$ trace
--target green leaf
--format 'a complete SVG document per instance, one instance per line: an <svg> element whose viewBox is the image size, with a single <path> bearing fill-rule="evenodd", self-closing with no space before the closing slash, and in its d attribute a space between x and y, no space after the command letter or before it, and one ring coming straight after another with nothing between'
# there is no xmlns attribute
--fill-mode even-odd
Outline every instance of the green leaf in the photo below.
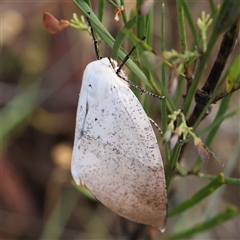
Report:
<svg viewBox="0 0 240 240"><path fill-rule="evenodd" d="M141 0L138 0L136 3L136 9L138 14L137 15L137 24L136 31L137 37L141 39L144 35L146 38L146 24L145 26L146 20L146 16L144 15L140 15L140 8L142 4L145 1Z"/></svg>
<svg viewBox="0 0 240 240"><path fill-rule="evenodd" d="M166 181L166 186L169 191L171 181L173 177L173 174L175 170L176 165L180 155L182 147L182 145L178 144L173 150L171 154L171 156L169 162L167 162L166 173L165 171Z"/></svg>
<svg viewBox="0 0 240 240"><path fill-rule="evenodd" d="M98 3L98 17L100 22L102 22L103 18L103 14L104 10L105 0L99 0Z"/></svg>
<svg viewBox="0 0 240 240"><path fill-rule="evenodd" d="M212 218L191 228L175 234L171 236L164 238L168 240L184 239L188 239L192 236L196 234L207 230L223 223L239 215L239 210L234 206L230 206L223 211L218 214Z"/></svg>
<svg viewBox="0 0 240 240"><path fill-rule="evenodd" d="M136 25L136 16L133 17L133 18L129 20L119 32L116 38L113 46L112 57L113 59L117 59L119 51L124 40L128 35L130 30Z"/></svg>
<svg viewBox="0 0 240 240"><path fill-rule="evenodd" d="M184 53L188 50L187 46L187 42L185 26L184 17L184 10L183 6L182 1L176 1L177 5L178 21L179 30L181 42L182 48L182 53Z"/></svg>
<svg viewBox="0 0 240 240"><path fill-rule="evenodd" d="M224 184L224 176L221 172L212 182L197 192L186 200L170 210L168 213L168 217L170 217L180 213L191 207L195 205L212 193L222 185Z"/></svg>
<svg viewBox="0 0 240 240"><path fill-rule="evenodd" d="M187 20L191 31L194 39L194 46L200 47L199 46L199 38L196 30L194 24L191 13L185 0L180 1L182 2L182 4L186 18Z"/></svg>
<svg viewBox="0 0 240 240"><path fill-rule="evenodd" d="M165 5L166 4L162 3L162 8L161 15L162 13L161 21L160 32L161 40L161 44L160 48L161 52L164 52L165 50ZM168 119L167 105L165 100L163 101L161 101L162 122L162 126L163 132L166 132L167 129ZM161 66L161 75L162 87L165 89L167 89L167 83L166 70L166 66L167 65L163 64ZM165 145L165 147L166 161L168 162L170 158L170 151L167 145Z"/></svg>
<svg viewBox="0 0 240 240"><path fill-rule="evenodd" d="M124 11L122 12L121 12L124 24L128 23L127 22L126 12ZM125 6L124 0L120 0L120 6Z"/></svg>

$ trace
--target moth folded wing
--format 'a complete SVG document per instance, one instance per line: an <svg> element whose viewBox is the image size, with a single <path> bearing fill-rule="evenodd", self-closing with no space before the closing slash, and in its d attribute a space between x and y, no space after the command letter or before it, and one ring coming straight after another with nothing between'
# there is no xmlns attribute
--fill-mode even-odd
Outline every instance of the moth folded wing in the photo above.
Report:
<svg viewBox="0 0 240 240"><path fill-rule="evenodd" d="M80 120L80 132L76 132L72 168L73 175L75 179L79 178L86 186L102 203L115 212L124 217L137 222L153 226L161 230L163 229L166 216L166 199L165 182L162 162L156 139L148 119L139 102L129 88L119 80L113 71L108 67L101 66L101 69L98 69L99 64L93 68L94 61L87 69L91 69L87 73L84 78L88 80L88 87L89 91L93 91L92 96L91 104L85 112L81 109L77 112L83 111L84 118Z"/></svg>
<svg viewBox="0 0 240 240"><path fill-rule="evenodd" d="M133 129L123 129L123 124L121 120L121 115L126 114L123 104L119 104L118 95L113 94L93 107L89 108L88 113L86 117L82 137L76 141L74 152L76 151L75 157L76 157L74 166L76 171L81 177L81 179L89 190L105 205L115 212L120 214L125 203L123 199L126 193L124 181L125 175L125 161L129 160L127 155L128 149L127 143L128 139L124 138L126 134L128 138L134 133ZM126 115L123 120L130 121L130 117Z"/></svg>
<svg viewBox="0 0 240 240"><path fill-rule="evenodd" d="M79 142L82 136L86 119L87 114L88 110L87 101L87 92L85 86L84 79L83 81L79 99L78 104L76 119L75 136L74 140L74 144L72 156L71 168L71 172L73 177L75 181L78 185L84 185L84 184L79 173L77 168L78 164L78 158L80 150L80 147Z"/></svg>
<svg viewBox="0 0 240 240"><path fill-rule="evenodd" d="M91 119L87 117L89 110L93 110L95 105L102 101L102 97L108 90L108 83L102 81L102 77L104 72L104 69L100 60L98 60L88 64L84 72L82 80L82 84L80 94L77 111L75 135L73 152L72 159L71 169L72 175L77 184L84 185L83 179L79 170L79 165L83 162L79 160L83 153L84 147L84 140L81 140L84 132L89 131L91 126L89 124ZM97 118L97 113L95 115ZM87 126L85 125L87 121Z"/></svg>
<svg viewBox="0 0 240 240"><path fill-rule="evenodd" d="M127 113L130 117L130 121L132 121L132 126L135 130L133 135L138 139L136 143L140 143L142 151L138 158L134 158L135 167L139 174L139 178L135 182L134 189L135 193L134 193L138 200L136 204L139 213L138 217L140 222L154 227L164 232L167 212L167 198L165 181L164 168L158 144L154 132L147 116L141 104L129 88L125 88L123 87L118 93ZM126 176L131 176L130 173Z"/></svg>
<svg viewBox="0 0 240 240"><path fill-rule="evenodd" d="M83 169L82 164L84 165L87 161L86 158L92 159L95 155L91 156L91 151L96 149L94 145L94 140L99 137L95 132L95 136L93 131L97 130L101 130L101 127L94 123L100 117L102 113L101 102L105 99L107 99L109 95L112 95L112 87L111 83L112 79L116 77L116 75L113 69L111 69L111 65L107 57L103 59L91 62L87 66L84 72L77 112L75 136L71 170L73 177L77 183L84 185L84 179L82 178L81 171ZM87 141L86 138L88 138L90 146L85 145ZM109 102L106 102L106 106L103 107L109 108ZM92 128L95 124L95 130L92 130Z"/></svg>
<svg viewBox="0 0 240 240"><path fill-rule="evenodd" d="M147 149L148 145L145 141L150 139L145 136L145 139L142 135L146 134L144 129L149 123L147 116L144 116L145 120L141 120L141 128L136 122L136 117L135 113L129 114L130 105L125 106L122 101L129 101L120 97L116 92L94 108L90 108L87 115L83 134L79 142L80 149L78 155L78 171L83 181L89 190L105 205L113 211L120 215L133 221L153 226L159 229L163 229L166 215L166 203L165 186L163 168L160 157L160 152L157 160L150 156ZM136 98L131 104L134 106L139 103Z"/></svg>

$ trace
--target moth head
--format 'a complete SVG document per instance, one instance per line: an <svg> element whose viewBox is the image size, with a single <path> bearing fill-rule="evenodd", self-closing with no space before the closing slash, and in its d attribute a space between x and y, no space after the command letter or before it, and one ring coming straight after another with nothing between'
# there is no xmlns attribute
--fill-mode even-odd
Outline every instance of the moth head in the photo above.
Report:
<svg viewBox="0 0 240 240"><path fill-rule="evenodd" d="M112 58L108 58L111 65L113 69L119 78L120 77L122 79L127 79L127 77L125 73L121 68L119 71L119 67L117 61L113 60Z"/></svg>

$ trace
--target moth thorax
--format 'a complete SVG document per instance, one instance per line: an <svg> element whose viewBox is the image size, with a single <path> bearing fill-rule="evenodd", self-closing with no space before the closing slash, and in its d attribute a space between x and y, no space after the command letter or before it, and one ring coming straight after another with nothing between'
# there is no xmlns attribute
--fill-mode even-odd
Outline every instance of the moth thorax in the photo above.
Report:
<svg viewBox="0 0 240 240"><path fill-rule="evenodd" d="M128 78L126 74L121 68L120 72L118 69L119 69L119 67L117 61L116 61L111 58L110 57L110 62L114 70L117 74L120 80L124 82L125 84L129 86L128 82L127 84ZM126 79L125 81L123 80ZM118 73L117 72L118 70Z"/></svg>

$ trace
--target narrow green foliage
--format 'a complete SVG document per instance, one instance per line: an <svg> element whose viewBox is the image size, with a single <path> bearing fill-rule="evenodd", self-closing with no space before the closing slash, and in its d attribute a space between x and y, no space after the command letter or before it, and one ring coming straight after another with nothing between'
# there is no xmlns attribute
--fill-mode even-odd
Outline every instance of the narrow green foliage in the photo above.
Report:
<svg viewBox="0 0 240 240"><path fill-rule="evenodd" d="M126 13L124 10L122 13L122 16L124 24L126 24L128 20L126 14ZM124 6L125 4L124 5L124 0L120 0L120 4L121 2L120 6Z"/></svg>
<svg viewBox="0 0 240 240"><path fill-rule="evenodd" d="M161 52L164 52L165 50L165 5L163 2L162 6L162 10L161 25L161 30L160 28L161 36ZM162 120L162 126L163 132L166 132L167 128L167 123L168 119L167 112L167 105L165 99L162 101L161 102L161 106L162 112L161 110ZM162 64L161 68L161 72L162 84L164 89L167 89L166 72L166 68L165 64ZM165 146L166 160L168 162L170 158L170 152L168 146Z"/></svg>
<svg viewBox="0 0 240 240"><path fill-rule="evenodd" d="M164 239L168 240L187 239L196 234L207 230L223 223L239 215L239 210L234 206L230 206L223 211L218 214L210 219L206 220L206 221L195 226L191 228L175 234L171 236L164 238Z"/></svg>
<svg viewBox="0 0 240 240"><path fill-rule="evenodd" d="M177 5L178 19L179 26L179 30L181 43L182 49L182 53L185 53L188 49L187 45L186 32L185 27L184 14L184 10L183 6L182 1L178 0L176 1Z"/></svg>
<svg viewBox="0 0 240 240"><path fill-rule="evenodd" d="M164 95L166 99L166 102L168 111L172 112L172 111L176 110L172 100L168 93L166 88L163 87L162 82L159 78L155 71L152 69L150 69L152 75L154 79L156 79L157 84L158 84L160 89L162 90L157 92L159 95Z"/></svg>
<svg viewBox="0 0 240 240"><path fill-rule="evenodd" d="M200 136L208 132L213 129L214 129L218 126L220 126L220 124L224 121L229 118L231 118L236 115L239 115L240 113L240 109L236 109L232 111L227 114L219 116L216 120L209 125L200 132L199 131L198 136Z"/></svg>
<svg viewBox="0 0 240 240"><path fill-rule="evenodd" d="M118 8L118 6L115 2L111 0L106 0L116 8Z"/></svg>
<svg viewBox="0 0 240 240"><path fill-rule="evenodd" d="M192 33L193 38L194 36L194 44L192 44L198 48L199 48L199 38L196 30L194 24L191 14L191 13L185 0L181 0L182 6L187 20L191 31Z"/></svg>
<svg viewBox="0 0 240 240"><path fill-rule="evenodd" d="M119 32L116 38L113 46L112 57L113 59L117 59L119 51L124 40L128 35L131 30L136 24L136 17L133 17L133 18L129 20Z"/></svg>
<svg viewBox="0 0 240 240"><path fill-rule="evenodd" d="M169 162L168 161L165 174L166 180L166 186L168 191L170 188L170 184L172 179L174 175L173 173L174 173L177 162L177 161L179 158L181 151L182 146L179 143L173 150L171 154Z"/></svg>
<svg viewBox="0 0 240 240"><path fill-rule="evenodd" d="M215 4L214 6L213 0L208 0L210 5L211 11L213 14L215 10Z"/></svg>
<svg viewBox="0 0 240 240"><path fill-rule="evenodd" d="M99 0L98 3L98 17L100 22L102 22L103 18L103 14L104 10L105 0Z"/></svg>
<svg viewBox="0 0 240 240"><path fill-rule="evenodd" d="M224 184L236 186L240 186L240 179L238 178L224 178ZM206 178L212 180L216 179L216 176L207 174L199 173L196 175L203 178Z"/></svg>
<svg viewBox="0 0 240 240"><path fill-rule="evenodd" d="M223 185L225 181L224 176L223 174L218 175L220 176L215 177L215 179L209 184L197 192L192 196L187 199L183 202L179 204L170 210L169 209L168 216L169 217L171 217L177 214L179 214L195 205L211 194L221 186Z"/></svg>
<svg viewBox="0 0 240 240"><path fill-rule="evenodd" d="M146 16L142 14L141 13L140 9L142 4L144 0L139 0L138 2L137 0L136 7L137 16L136 14L137 19L136 30L136 35L139 39L143 39L141 38L146 37L146 24L145 26L146 20Z"/></svg>

